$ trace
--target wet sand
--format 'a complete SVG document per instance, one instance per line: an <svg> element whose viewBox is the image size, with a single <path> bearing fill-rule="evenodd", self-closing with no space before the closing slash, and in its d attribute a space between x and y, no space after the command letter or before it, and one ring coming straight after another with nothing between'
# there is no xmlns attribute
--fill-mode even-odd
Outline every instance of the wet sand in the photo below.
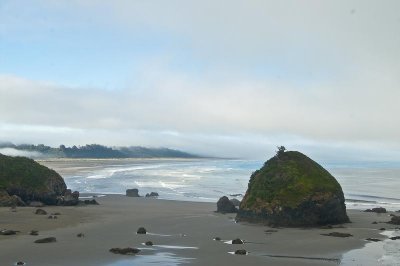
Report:
<svg viewBox="0 0 400 266"><path fill-rule="evenodd" d="M384 227L388 229L396 227L382 222L390 220L388 214L367 213L357 210L347 210L352 223L344 224L344 228L321 229L277 228L234 222L234 214L215 214L216 204L208 203L172 201L144 198L131 198L119 195L110 195L95 199L101 204L75 207L43 207L49 213L60 212L58 219L47 219L47 215L34 215L35 208L25 207L18 208L16 212L11 212L9 208L0 208L0 229L9 229L21 231L17 235L9 236L0 235L0 265L12 265L19 260L33 266L60 265L103 265L114 266L137 265L150 265L157 261L161 265L305 265L338 265L343 253L364 246L366 237L385 239L378 229ZM136 256L116 255L108 251L114 247L135 247L143 250ZM34 240L46 237L57 237L56 243L34 244ZM331 232L351 233L353 237L343 238L320 235ZM223 242L238 238L245 240L244 245L232 245ZM251 252L246 256L228 254L238 249L244 249ZM145 235L136 235L136 230L141 226L145 227L149 233ZM141 244L149 240L154 243L154 247L147 247ZM30 230L39 230L39 236L29 236ZM214 237L220 237L223 241L214 241ZM84 237L78 238L77 233L84 233ZM379 224L372 224L375 220Z"/></svg>

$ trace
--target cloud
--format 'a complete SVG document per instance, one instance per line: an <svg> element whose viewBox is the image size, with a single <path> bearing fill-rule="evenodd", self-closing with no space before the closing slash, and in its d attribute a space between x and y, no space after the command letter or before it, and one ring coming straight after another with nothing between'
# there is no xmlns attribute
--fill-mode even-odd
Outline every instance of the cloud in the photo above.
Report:
<svg viewBox="0 0 400 266"><path fill-rule="evenodd" d="M132 62L132 69L125 69L125 84L117 89L91 88L81 84L74 86L54 81L54 75L36 79L16 74L0 74L0 138L23 141L27 140L48 143L82 144L90 142L98 142L111 145L136 145L184 147L203 153L210 151L215 154L236 157L272 152L276 145L287 143L294 147L300 146L316 153L315 146L328 151L346 149L368 154L389 154L399 158L396 152L400 147L400 126L395 117L400 110L397 100L400 96L400 37L398 30L400 22L398 1L387 1L383 4L375 1L308 1L307 5L298 1L113 1L42 1L25 2L23 11L17 1L6 1L0 5L0 37L11 43L46 44L59 45L72 56L77 50L84 50L85 60L102 63L90 69L100 84L104 77L116 75L119 63L94 60L113 51L124 61ZM81 72L88 71L80 65L84 60L72 60L71 69ZM60 65L66 64L62 56L51 58ZM38 73L46 73L49 68L39 69ZM142 56L131 56L134 49ZM115 48L95 50L97 46ZM157 46L156 52L145 50ZM61 36L60 43L54 40ZM106 69L106 73L97 71Z"/></svg>
<svg viewBox="0 0 400 266"><path fill-rule="evenodd" d="M11 156L22 156L32 158L38 158L43 157L43 154L36 152L18 150L13 148L0 148L0 154Z"/></svg>

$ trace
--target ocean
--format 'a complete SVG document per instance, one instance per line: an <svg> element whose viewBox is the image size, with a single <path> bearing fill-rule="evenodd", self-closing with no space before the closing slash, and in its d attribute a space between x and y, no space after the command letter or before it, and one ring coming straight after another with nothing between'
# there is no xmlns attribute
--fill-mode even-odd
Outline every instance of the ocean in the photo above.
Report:
<svg viewBox="0 0 400 266"><path fill-rule="evenodd" d="M222 196L235 197L240 200L246 191L250 175L262 166L265 161L253 160L198 159L64 159L40 161L41 163L57 171L63 176L68 187L83 193L118 194L124 194L127 188L138 188L140 196L152 192L158 192L161 199L211 202L215 202ZM363 209L380 206L392 210L400 210L400 197L398 193L400 186L400 166L382 163L354 164L328 164L322 164L341 184L345 195L347 208L354 209Z"/></svg>

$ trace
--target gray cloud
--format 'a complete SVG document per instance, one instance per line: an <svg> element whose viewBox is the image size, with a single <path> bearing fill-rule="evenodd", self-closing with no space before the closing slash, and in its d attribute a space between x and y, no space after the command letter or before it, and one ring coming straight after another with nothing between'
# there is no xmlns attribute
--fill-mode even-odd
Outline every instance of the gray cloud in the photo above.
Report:
<svg viewBox="0 0 400 266"><path fill-rule="evenodd" d="M19 19L12 15L19 6L12 1L2 5L0 35L14 40L19 38L40 39L52 28L67 29L96 26L120 30L127 35L134 35L146 31L171 38L171 53L146 60L132 75L138 80L119 90L107 90L69 87L44 81L34 81L11 75L0 75L0 116L1 138L20 141L29 140L48 143L73 142L78 143L99 142L111 145L139 144L156 146L163 145L182 148L187 147L195 151L235 157L254 156L272 152L276 144L284 143L318 153L316 147L329 151L348 149L349 154L374 154L400 159L397 152L400 147L400 124L396 116L400 111L397 101L400 97L400 31L399 1L309 1L305 4L299 1L125 1L38 1L51 17L37 17L28 12L21 12ZM206 65L205 69L194 74L173 68L171 61L178 49L182 48L182 42L197 63Z"/></svg>

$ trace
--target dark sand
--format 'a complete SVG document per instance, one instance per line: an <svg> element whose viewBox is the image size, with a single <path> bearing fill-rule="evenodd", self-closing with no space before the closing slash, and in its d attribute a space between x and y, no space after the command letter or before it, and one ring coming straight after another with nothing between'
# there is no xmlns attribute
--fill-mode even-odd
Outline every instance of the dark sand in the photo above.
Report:
<svg viewBox="0 0 400 266"><path fill-rule="evenodd" d="M277 228L233 222L235 215L215 213L216 205L211 203L185 202L161 200L145 198L131 198L119 195L110 195L96 199L101 204L78 207L43 207L48 213L57 212L61 213L55 221L44 216L34 214L35 208L25 207L18 208L16 212L11 212L9 208L0 208L0 229L11 229L22 231L14 236L0 236L0 265L12 265L19 260L33 266L60 265L111 265L115 266L136 265L152 265L145 262L159 261L159 265L178 265L179 258L182 264L203 265L338 265L343 253L366 244L365 238L384 238L378 229L384 227L388 229L395 227L385 223L372 224L373 221L384 222L390 220L387 214L366 213L358 210L349 210L348 214L353 223L344 224L344 228L322 229ZM142 249L139 256L124 256L110 253L109 249L115 247L134 247ZM217 236L226 241L236 238L244 239L246 243L242 245L232 245L212 239ZM57 237L57 243L35 244L34 240L46 237ZM343 238L320 235L330 232L352 233L353 237ZM245 249L251 253L246 256L228 254L238 249ZM151 234L137 235L136 231L142 225ZM39 230L39 236L32 236L28 234L32 229ZM146 247L141 244L149 240L156 246ZM85 237L77 238L77 233L84 233ZM264 232L272 229L278 232Z"/></svg>

